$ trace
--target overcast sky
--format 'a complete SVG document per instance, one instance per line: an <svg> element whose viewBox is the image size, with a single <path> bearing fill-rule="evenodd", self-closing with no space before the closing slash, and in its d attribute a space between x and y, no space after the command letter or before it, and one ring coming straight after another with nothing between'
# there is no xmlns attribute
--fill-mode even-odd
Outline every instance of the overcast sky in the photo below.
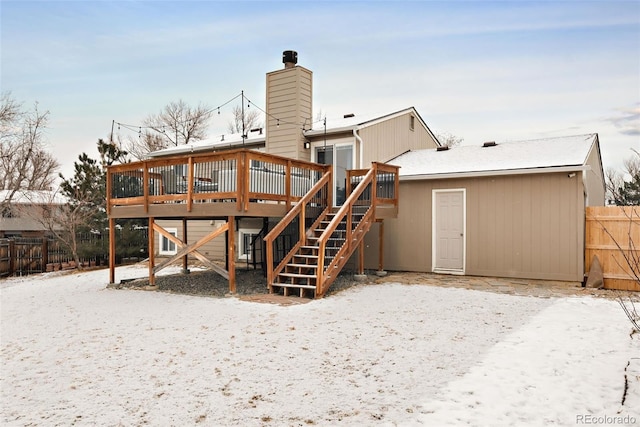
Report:
<svg viewBox="0 0 640 427"><path fill-rule="evenodd" d="M321 111L328 122L349 112L358 115L384 114L414 105L432 131L460 136L468 144L599 132L604 166L621 168L622 160L640 147L640 1L488 1L279 2L63 1L1 1L1 88L29 107L35 102L51 113L47 138L49 147L62 163L64 175L71 176L73 162L82 151L97 158L96 141L109 135L113 121L135 125L170 102L181 99L194 106L202 103L215 108L242 92L256 105L265 108L265 73L282 68L282 50L297 50L299 64L314 72L314 115ZM212 136L226 133L232 102L214 116L208 133Z"/></svg>

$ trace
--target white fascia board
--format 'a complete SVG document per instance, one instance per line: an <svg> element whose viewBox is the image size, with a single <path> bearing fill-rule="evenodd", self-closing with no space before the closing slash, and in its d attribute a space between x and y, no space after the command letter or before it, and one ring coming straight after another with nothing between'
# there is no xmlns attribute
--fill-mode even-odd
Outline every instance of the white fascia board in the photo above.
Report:
<svg viewBox="0 0 640 427"><path fill-rule="evenodd" d="M465 172L434 174L427 174L403 176L401 175L399 179L400 181L423 180L433 180L457 178L465 178L484 177L497 176L520 175L532 174L555 173L566 173L587 171L591 170L591 167L587 165L577 165L573 166L553 167L541 168L521 169L489 171Z"/></svg>
<svg viewBox="0 0 640 427"><path fill-rule="evenodd" d="M351 132L355 129L357 129L360 127L357 125L352 125L348 126L343 126L345 127L327 129L326 132L327 135L331 134ZM312 130L304 132L304 136L314 137L317 136L321 136L325 135L325 129L319 129L317 130Z"/></svg>
<svg viewBox="0 0 640 427"><path fill-rule="evenodd" d="M423 126L427 129L429 129L413 106L399 111L370 119L366 121L351 125L334 128L327 128L326 134L332 134L346 132L352 132L354 129L359 130L385 121L390 120L409 113L415 113L418 119ZM325 129L315 129L304 132L304 136L320 136L325 134Z"/></svg>

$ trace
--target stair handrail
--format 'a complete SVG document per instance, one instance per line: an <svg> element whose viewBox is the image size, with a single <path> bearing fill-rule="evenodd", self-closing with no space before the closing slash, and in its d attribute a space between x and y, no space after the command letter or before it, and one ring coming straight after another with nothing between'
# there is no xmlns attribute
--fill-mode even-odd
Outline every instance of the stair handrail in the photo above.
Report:
<svg viewBox="0 0 640 427"><path fill-rule="evenodd" d="M326 171L320 179L298 202L264 238L266 246L267 278L267 283L271 292L272 286L275 277L283 270L287 263L301 246L305 243L306 238L305 221L305 206L326 184L328 187L328 200L327 204L330 204L331 196L332 170L329 166ZM296 217L300 218L299 223L300 227L299 234L299 239L289 252L275 268L273 266L273 242L287 227ZM327 205L323 207L327 210Z"/></svg>
<svg viewBox="0 0 640 427"><path fill-rule="evenodd" d="M318 253L318 260L316 286L316 296L323 295L325 290L324 257L327 242L329 238L337 228L345 216L347 217L346 234L345 245L351 246L352 232L351 227L352 209L354 204L370 183L371 185L371 196L372 204L367 214L370 217L373 213L371 208L375 208L376 188L374 182L377 172L376 164L374 162L371 168L352 192L323 232L319 237L317 242L319 246ZM336 256L330 265L338 262L338 256ZM337 255L341 253L341 249Z"/></svg>

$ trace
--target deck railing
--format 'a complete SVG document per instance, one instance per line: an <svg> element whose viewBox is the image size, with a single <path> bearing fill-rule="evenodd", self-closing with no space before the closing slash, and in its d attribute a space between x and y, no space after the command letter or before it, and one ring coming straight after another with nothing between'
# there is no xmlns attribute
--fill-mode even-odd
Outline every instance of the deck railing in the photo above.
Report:
<svg viewBox="0 0 640 427"><path fill-rule="evenodd" d="M115 206L144 206L146 212L150 204L186 203L186 208L190 213L193 203L226 201L236 203L238 212L247 211L251 200L271 201L286 204L287 210L304 196L322 177L330 166L295 160L243 149L210 154L154 159L133 163L110 166L107 173L108 214Z"/></svg>
<svg viewBox="0 0 640 427"><path fill-rule="evenodd" d="M399 167L387 164L372 162L372 167L375 171L375 203L376 207L387 206L391 206L397 208L398 204L399 184ZM371 169L347 170L347 197L353 191L363 178Z"/></svg>

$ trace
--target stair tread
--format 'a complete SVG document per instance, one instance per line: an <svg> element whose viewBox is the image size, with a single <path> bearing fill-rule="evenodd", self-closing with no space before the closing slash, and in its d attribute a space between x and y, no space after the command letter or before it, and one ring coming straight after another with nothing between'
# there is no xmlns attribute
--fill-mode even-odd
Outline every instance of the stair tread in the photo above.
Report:
<svg viewBox="0 0 640 427"><path fill-rule="evenodd" d="M312 289L316 289L316 285L303 285L299 284L281 283L273 283L272 287L273 286L282 287L297 288Z"/></svg>
<svg viewBox="0 0 640 427"><path fill-rule="evenodd" d="M331 237L326 240L343 241L347 240L346 239L346 237L341 238ZM306 238L309 240L317 240L321 237L319 236L310 236Z"/></svg>
<svg viewBox="0 0 640 427"><path fill-rule="evenodd" d="M294 263L290 263L286 265L287 267L302 268L317 268L317 265L313 264L302 264Z"/></svg>
<svg viewBox="0 0 640 427"><path fill-rule="evenodd" d="M300 278L317 278L317 276L315 275L304 274L296 273L292 273L282 272L277 275L279 276L289 277Z"/></svg>
<svg viewBox="0 0 640 427"><path fill-rule="evenodd" d="M317 255L299 254L295 254L294 257L297 257L309 259L317 259L318 257Z"/></svg>

